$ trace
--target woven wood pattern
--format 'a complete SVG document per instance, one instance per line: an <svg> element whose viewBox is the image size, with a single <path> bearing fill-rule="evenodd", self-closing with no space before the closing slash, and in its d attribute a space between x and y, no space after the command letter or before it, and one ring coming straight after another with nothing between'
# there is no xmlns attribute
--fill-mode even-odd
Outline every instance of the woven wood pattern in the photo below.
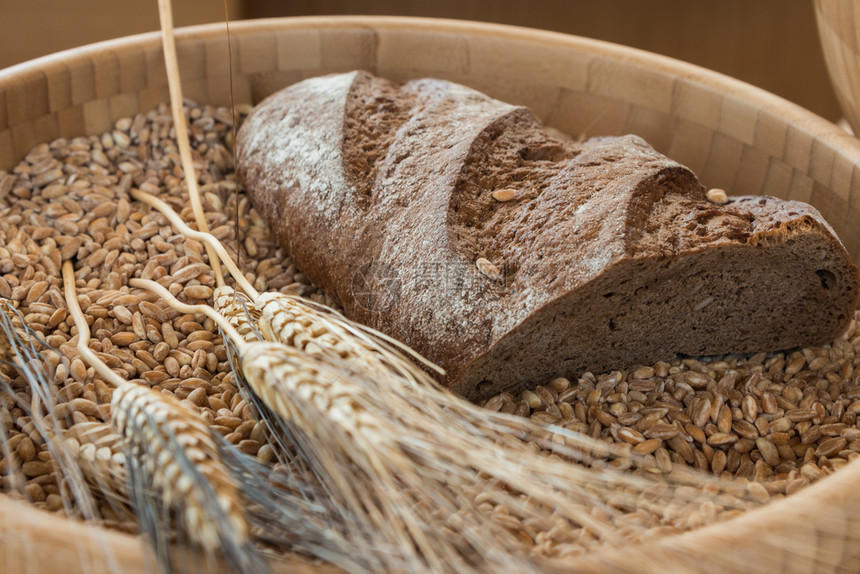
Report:
<svg viewBox="0 0 860 574"><path fill-rule="evenodd" d="M26 503L0 495L0 564L3 572L26 574L58 573L70 574L151 574L155 572L153 557L144 555L144 547L140 538L75 522L38 510ZM296 557L273 565L273 574L334 574L341 571L331 566L315 564L311 566L307 560ZM224 563L211 565L217 574L234 574Z"/></svg>
<svg viewBox="0 0 860 574"><path fill-rule="evenodd" d="M778 502L745 514L739 518L684 534L620 551L609 551L576 559L576 571L598 574L609 572L661 574L668 572L695 572L699 574L722 574L731 572L810 573L830 574L860 572L860 499L857 495L857 482L860 477L860 460L855 462L811 487Z"/></svg>
<svg viewBox="0 0 860 574"><path fill-rule="evenodd" d="M575 135L639 133L661 151L694 169L706 185L723 187L733 194L766 194L811 202L831 222L856 260L860 259L860 226L851 224L860 213L860 142L829 123L791 103L730 78L663 57L605 43L545 32L493 25L438 20L342 17L251 21L234 24L234 87L237 101L255 103L276 90L310 76L361 68L395 80L432 76L462 82L501 99L531 107L545 122ZM580 559L571 568L586 571L679 571L667 565L719 572L743 567L747 556L758 566L772 562L772 572L832 572L860 570L860 498L854 494L860 475L857 461L814 487L729 523L651 544ZM63 53L0 71L0 169L10 169L34 144L55 139L107 131L116 119L148 109L169 98L158 35L147 34ZM184 96L220 106L229 102L227 46L222 25L186 29L177 35ZM0 563L20 566L33 557L15 549L69 537L73 527L63 519L41 515L12 526L9 518L17 512L32 516L35 510L6 508L12 502L0 499ZM808 543L775 551L768 541L786 537L808 532ZM123 556L131 539L114 532L97 539ZM50 566L51 552L43 555Z"/></svg>

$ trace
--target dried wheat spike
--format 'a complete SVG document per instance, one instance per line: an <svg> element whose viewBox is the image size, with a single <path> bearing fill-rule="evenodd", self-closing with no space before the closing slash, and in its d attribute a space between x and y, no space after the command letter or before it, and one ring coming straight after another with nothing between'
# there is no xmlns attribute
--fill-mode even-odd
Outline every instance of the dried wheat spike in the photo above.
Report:
<svg viewBox="0 0 860 574"><path fill-rule="evenodd" d="M252 300L244 294L228 286L221 286L215 289L213 296L213 306L218 313L227 319L230 324L235 328L245 341L251 342L257 341L259 332L256 325L260 323L261 313L255 306Z"/></svg>
<svg viewBox="0 0 860 574"><path fill-rule="evenodd" d="M284 361L284 346L277 343L262 343L250 346L243 359L243 368L249 381L265 403L286 419L291 420L296 406L283 391L288 388L299 397L315 406L332 420L354 435L358 434L379 444L387 440L388 434L381 429L377 418L363 410L356 399L366 393L347 377L332 378L313 370L314 363L309 361L299 367L296 363Z"/></svg>
<svg viewBox="0 0 860 574"><path fill-rule="evenodd" d="M423 385L437 386L436 381L404 355L401 348L394 348L375 333L345 318L333 310L298 297L275 292L267 292L259 295L254 302L260 312L259 327L265 341L278 342L314 354L334 353L339 358L348 361L351 367L376 378L381 372L395 375L401 384L419 382ZM439 368L427 362L431 368Z"/></svg>
<svg viewBox="0 0 860 574"><path fill-rule="evenodd" d="M0 298L0 314L2 314L12 331L22 343L29 343L30 338L23 326L20 315L10 299ZM13 341L4 336L0 338L0 371L10 376L14 370L10 364L15 361L16 355L13 346Z"/></svg>
<svg viewBox="0 0 860 574"><path fill-rule="evenodd" d="M335 351L340 357L345 359L361 355L366 349L353 348L352 341L343 339L334 335L331 326L319 316L310 312L307 306L279 293L262 293L255 302L261 314L259 325L264 338L268 341L276 341L307 352L311 354L319 354L324 349Z"/></svg>
<svg viewBox="0 0 860 574"><path fill-rule="evenodd" d="M126 458L123 449L123 438L109 424L97 422L82 422L72 426L65 432L65 442L70 452L74 454L86 479L92 486L103 494L116 496L126 501L128 495L128 478Z"/></svg>
<svg viewBox="0 0 860 574"><path fill-rule="evenodd" d="M279 343L248 343L242 354L242 366L247 382L272 410L298 428L309 442L302 448L317 447L312 451L319 459L314 463L339 501L363 517L365 527L379 534L379 540L392 546L390 559L396 570L412 571L491 572L508 565L510 571L531 572L536 567L521 551L515 538L472 505L469 485L476 485L477 471L445 461L439 469L417 452L436 442L428 437L427 421L420 416L411 418L420 429L404 424L378 402L386 400L368 393L368 385L358 381L346 362L311 356L298 349Z"/></svg>
<svg viewBox="0 0 860 574"><path fill-rule="evenodd" d="M128 385L114 390L112 404L113 421L118 431L127 441L152 478L154 487L162 494L166 503L181 512L185 528L191 537L204 548L210 551L219 550L219 539L230 537L241 546L249 537L248 526L242 511L237 485L220 459L216 444L204 421L173 398L144 387ZM198 480L195 474L199 475L203 480ZM204 484L212 485L209 490Z"/></svg>

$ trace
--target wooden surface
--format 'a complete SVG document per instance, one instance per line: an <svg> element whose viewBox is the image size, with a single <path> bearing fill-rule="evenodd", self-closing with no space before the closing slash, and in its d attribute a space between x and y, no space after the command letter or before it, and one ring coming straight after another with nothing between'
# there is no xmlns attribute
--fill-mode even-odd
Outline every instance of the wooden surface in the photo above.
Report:
<svg viewBox="0 0 860 574"><path fill-rule="evenodd" d="M605 134L638 133L664 152L694 169L707 185L724 187L734 193L764 193L812 202L836 228L857 261L860 256L860 141L798 106L728 77L662 57L595 41L546 32L482 24L433 20L354 18L310 18L239 23L235 27L235 84L238 101L254 102L284 86L312 75L363 68L396 80L432 75L468 84L501 99L528 105L550 124L571 133ZM60 54L0 72L0 169L9 169L37 142L105 131L115 119L136 113L168 99L159 36L150 34ZM575 563L574 568L599 572L608 567L631 573L669 561L695 567L706 560L734 569L747 556L775 556L771 562L756 562L756 571L839 572L857 571L860 498L855 494L860 471L856 462L815 487L729 523L639 547L631 546ZM82 549L68 541L78 539L84 528L10 504L0 496L0 564L30 567L3 571L69 571L63 567L84 564L90 572L113 571L107 556L128 557L133 572L143 560L131 538L102 532ZM188 29L177 36L186 97L221 105L228 101L226 47L221 26ZM807 533L808 544L785 545L787 534Z"/></svg>
<svg viewBox="0 0 860 574"><path fill-rule="evenodd" d="M860 498L857 487L860 476L860 460L856 460L840 471L804 490L780 501L747 513L736 519L702 528L689 533L619 550L606 551L579 558L570 566L574 571L601 574L609 572L627 572L639 574L660 574L682 572L701 574L754 573L831 574L860 572Z"/></svg>
<svg viewBox="0 0 860 574"><path fill-rule="evenodd" d="M676 573L724 574L737 572L815 574L851 573L860 571L860 499L856 488L860 480L860 459L835 474L801 492L727 522L717 524L682 535L576 557L565 565L571 573L602 574L606 573L653 574ZM141 538L71 522L0 495L0 563L8 573L118 574L149 574L153 571L146 561ZM311 565L294 559L289 561L271 561L274 574L335 574L340 571L327 565Z"/></svg>
<svg viewBox="0 0 860 574"><path fill-rule="evenodd" d="M419 1L387 0L228 0L231 19L338 14L391 15L454 18L533 27L609 41L667 55L724 73L780 95L834 122L842 115L829 82L817 35L811 0L563 0L449 0ZM5 1L0 22L0 69L34 58L89 43L158 29L156 1L118 2L110 0L38 0L31 2ZM223 0L178 0L173 3L178 27L223 21Z"/></svg>

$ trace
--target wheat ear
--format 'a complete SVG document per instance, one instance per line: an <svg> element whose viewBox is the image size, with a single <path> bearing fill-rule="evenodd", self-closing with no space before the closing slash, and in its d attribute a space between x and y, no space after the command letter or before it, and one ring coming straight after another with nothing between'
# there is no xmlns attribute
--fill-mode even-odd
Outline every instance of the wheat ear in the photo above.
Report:
<svg viewBox="0 0 860 574"><path fill-rule="evenodd" d="M213 308L234 327L241 338L248 342L263 340L263 336L257 326L262 313L255 307L253 302L248 296L236 291L231 287L225 285L217 287L213 293Z"/></svg>
<svg viewBox="0 0 860 574"><path fill-rule="evenodd" d="M70 427L65 434L65 444L69 451L73 453L88 483L98 492L108 498L124 504L128 502L128 477L126 457L123 448L123 438L109 424L98 422L81 422Z"/></svg>
<svg viewBox="0 0 860 574"><path fill-rule="evenodd" d="M117 431L128 443L132 452L153 479L153 485L168 505L179 511L189 537L207 551L246 547L249 541L249 531L235 481L221 460L215 440L203 419L173 398L124 380L111 370L89 348L89 328L76 300L74 272L71 261L66 261L62 268L67 304L78 331L77 349L82 358L94 368L105 381L115 386L111 406L112 418Z"/></svg>

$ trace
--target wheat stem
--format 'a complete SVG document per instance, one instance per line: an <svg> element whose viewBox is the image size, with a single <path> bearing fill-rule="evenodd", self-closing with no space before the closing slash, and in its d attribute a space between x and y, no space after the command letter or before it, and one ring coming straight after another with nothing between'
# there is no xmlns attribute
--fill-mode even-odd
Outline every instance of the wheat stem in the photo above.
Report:
<svg viewBox="0 0 860 574"><path fill-rule="evenodd" d="M226 541L233 548L241 548L249 542L248 526L239 498L237 485L220 459L217 445L206 424L200 416L184 407L175 399L125 380L110 369L89 348L90 330L76 298L73 262L65 261L62 270L67 305L78 331L77 352L106 380L118 389L113 393L111 413L118 431L130 444L133 450L142 460L142 468L149 474L168 505L181 509L187 531L192 539L209 551L220 550Z"/></svg>
<svg viewBox="0 0 860 574"><path fill-rule="evenodd" d="M190 201L198 227L203 232L209 231L200 197L195 169L193 163L187 128L183 111L183 101L174 34L173 29L172 4L170 0L158 0L159 12L162 31L162 39L170 98L170 102L176 138L189 195ZM219 261L211 248L207 243L206 247L211 267L216 277L217 285L222 285L224 280Z"/></svg>
<svg viewBox="0 0 860 574"><path fill-rule="evenodd" d="M239 349L240 353L244 353L247 348L248 344L244 338L229 321L210 307L205 305L193 305L184 303L175 298L166 288L154 281L144 279L134 278L129 280L129 285L135 287L148 290L160 296L173 308L183 313L194 314L202 314L213 320L219 327L223 329Z"/></svg>
<svg viewBox="0 0 860 574"><path fill-rule="evenodd" d="M121 377L107 366L89 347L90 335L90 330L76 297L76 291L73 262L68 260L63 263L62 272L65 295L68 309L78 330L78 341L76 345L78 352L84 360L94 368L105 381L118 388L122 388L132 384Z"/></svg>
<svg viewBox="0 0 860 574"><path fill-rule="evenodd" d="M187 237L201 242L217 254L216 259L219 257L242 290L255 299L259 294L247 280L234 263L222 245L209 233L192 229L172 208L159 198L138 189L134 188L129 192L133 198L154 208L164 215L171 223L178 232Z"/></svg>

